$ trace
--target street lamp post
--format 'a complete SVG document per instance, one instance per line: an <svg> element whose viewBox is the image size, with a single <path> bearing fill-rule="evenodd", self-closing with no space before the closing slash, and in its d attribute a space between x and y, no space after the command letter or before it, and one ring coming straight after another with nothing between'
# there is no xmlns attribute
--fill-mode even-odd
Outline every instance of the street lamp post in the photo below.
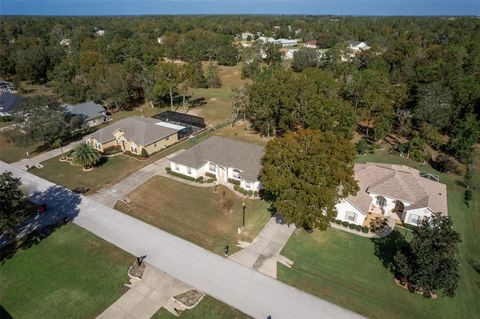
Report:
<svg viewBox="0 0 480 319"><path fill-rule="evenodd" d="M246 206L245 202L242 202L243 213L242 218L242 227L246 226L245 225L245 214Z"/></svg>

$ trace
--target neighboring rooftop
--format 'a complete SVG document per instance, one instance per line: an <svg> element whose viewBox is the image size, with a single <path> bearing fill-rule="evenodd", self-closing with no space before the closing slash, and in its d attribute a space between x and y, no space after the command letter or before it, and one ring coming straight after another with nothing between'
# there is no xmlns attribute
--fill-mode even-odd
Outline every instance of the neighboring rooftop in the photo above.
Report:
<svg viewBox="0 0 480 319"><path fill-rule="evenodd" d="M355 177L360 188L356 196L351 196L346 199L363 212L368 212L372 199L369 193L375 194L397 199L411 204L407 209L411 209L427 207L436 212L441 212L446 216L448 213L446 185L420 176L420 171L403 165L368 163L367 164L355 164Z"/></svg>
<svg viewBox="0 0 480 319"><path fill-rule="evenodd" d="M114 140L115 138L113 133L119 130L120 131L124 132L124 137L138 145L147 146L157 141L177 133L179 129L158 125L161 121L151 118L143 118L135 116L120 120L106 127L101 129L86 137L87 139L91 137L95 138L98 142L103 143Z"/></svg>
<svg viewBox="0 0 480 319"><path fill-rule="evenodd" d="M0 113L9 113L13 112L17 108L20 103L22 99L21 97L16 95L9 92L6 92L0 95Z"/></svg>
<svg viewBox="0 0 480 319"><path fill-rule="evenodd" d="M68 105L70 104L65 105L67 111L73 115L79 115L83 117L85 121L88 121L105 115L105 110L102 106L91 101L83 103L74 105Z"/></svg>
<svg viewBox="0 0 480 319"><path fill-rule="evenodd" d="M218 136L214 136L183 152L171 159L172 162L177 163L194 168L202 167L208 160L216 164L228 167L236 168L242 171L241 175L243 179L251 181L257 181L261 166L261 159L264 154L264 147L249 143L234 140Z"/></svg>

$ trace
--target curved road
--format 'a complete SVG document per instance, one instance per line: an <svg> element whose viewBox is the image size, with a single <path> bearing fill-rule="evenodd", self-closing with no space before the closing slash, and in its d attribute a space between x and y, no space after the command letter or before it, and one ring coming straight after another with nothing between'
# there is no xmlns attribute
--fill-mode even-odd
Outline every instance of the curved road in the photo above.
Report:
<svg viewBox="0 0 480 319"><path fill-rule="evenodd" d="M274 319L289 318L316 319L355 319L363 317L343 308L299 290L244 266L212 253L202 248L141 221L87 198L67 191L67 196L55 196L55 192L49 191L61 189L63 195L66 191L59 186L0 161L0 171L10 171L16 176L21 178L29 196L47 202L49 209L71 215L73 209L76 213L74 223L128 252L136 256L147 255L147 261L157 268L255 318L266 318L270 315ZM51 195L42 198L42 193Z"/></svg>

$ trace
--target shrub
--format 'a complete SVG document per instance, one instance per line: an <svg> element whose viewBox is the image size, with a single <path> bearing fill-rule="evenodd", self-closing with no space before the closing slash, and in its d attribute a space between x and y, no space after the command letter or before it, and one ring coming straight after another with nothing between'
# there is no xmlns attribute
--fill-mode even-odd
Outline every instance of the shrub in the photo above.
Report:
<svg viewBox="0 0 480 319"><path fill-rule="evenodd" d="M116 146L111 146L104 149L103 152L105 155L109 155L116 154L122 152L121 146L119 145L114 145Z"/></svg>
<svg viewBox="0 0 480 319"><path fill-rule="evenodd" d="M417 226L409 224L404 224L403 227L405 228L413 231Z"/></svg>
<svg viewBox="0 0 480 319"><path fill-rule="evenodd" d="M202 182L203 184L203 176L201 176L195 179L193 180L196 182Z"/></svg>
<svg viewBox="0 0 480 319"><path fill-rule="evenodd" d="M461 170L459 164L453 159L446 155L442 154L441 154L437 156L436 161L432 162L432 166L436 169L442 172L447 172L457 174L459 174Z"/></svg>
<svg viewBox="0 0 480 319"><path fill-rule="evenodd" d="M342 224L345 228L346 227L349 225L349 222L345 221L343 221Z"/></svg>
<svg viewBox="0 0 480 319"><path fill-rule="evenodd" d="M355 229L357 225L356 225L352 223L351 223L347 226L351 229Z"/></svg>
<svg viewBox="0 0 480 319"><path fill-rule="evenodd" d="M234 185L234 190L236 191L240 191L240 186L236 185Z"/></svg>
<svg viewBox="0 0 480 319"><path fill-rule="evenodd" d="M8 116L0 116L0 122L8 122L13 120L13 118L14 117L10 116L6 115Z"/></svg>
<svg viewBox="0 0 480 319"><path fill-rule="evenodd" d="M205 180L205 183L211 183L215 181L215 179L211 178L209 178Z"/></svg>
<svg viewBox="0 0 480 319"><path fill-rule="evenodd" d="M171 168L167 167L166 168L167 173L172 175L175 176L191 181L195 181L195 178L179 173L172 171Z"/></svg>
<svg viewBox="0 0 480 319"><path fill-rule="evenodd" d="M254 191L253 194L256 198L257 197L259 196L259 192L258 191Z"/></svg>
<svg viewBox="0 0 480 319"><path fill-rule="evenodd" d="M336 218L335 223L339 225L342 224L342 221L338 219L337 220Z"/></svg>
<svg viewBox="0 0 480 319"><path fill-rule="evenodd" d="M363 234L364 233L368 233L369 231L369 230L368 226L363 226L362 229Z"/></svg>
<svg viewBox="0 0 480 319"><path fill-rule="evenodd" d="M367 141L366 140L362 138L363 139L360 139L356 145L356 148L357 154L361 155L365 155L369 150L370 148Z"/></svg>
<svg viewBox="0 0 480 319"><path fill-rule="evenodd" d="M139 155L143 158L147 158L148 157L148 153L145 148L142 148L141 153L141 155Z"/></svg>
<svg viewBox="0 0 480 319"><path fill-rule="evenodd" d="M236 185L240 185L240 181L238 180L229 178L228 181L230 183Z"/></svg>
<svg viewBox="0 0 480 319"><path fill-rule="evenodd" d="M465 192L464 197L465 202L469 203L472 199L473 198L473 194L471 189L467 189Z"/></svg>
<svg viewBox="0 0 480 319"><path fill-rule="evenodd" d="M361 231L362 230L362 226L360 225L355 225L355 229L358 231Z"/></svg>
<svg viewBox="0 0 480 319"><path fill-rule="evenodd" d="M253 196L253 191L252 190L248 190L247 194L248 192L248 196Z"/></svg>
<svg viewBox="0 0 480 319"><path fill-rule="evenodd" d="M208 172L206 172L205 175L206 176L211 178L215 180L216 180L216 175L212 173Z"/></svg>

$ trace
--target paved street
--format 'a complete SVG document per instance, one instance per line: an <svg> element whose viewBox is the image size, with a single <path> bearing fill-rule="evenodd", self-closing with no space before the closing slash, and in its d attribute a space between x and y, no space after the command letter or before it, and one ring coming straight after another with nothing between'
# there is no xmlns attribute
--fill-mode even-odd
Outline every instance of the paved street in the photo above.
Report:
<svg viewBox="0 0 480 319"><path fill-rule="evenodd" d="M345 319L362 317L350 311L299 290L237 263L224 258L182 239L85 197L67 191L73 198L49 196L42 199L41 195L36 196L56 209L69 214L75 209L75 216L74 222L78 225L135 256L147 255L146 261L158 269L213 297L222 301L255 318L267 318L270 314L273 319L289 318L318 319L324 318L333 319L340 318ZM39 191L49 194L49 189L60 187L31 174L17 169L0 161L0 171L10 170L16 176L21 178L29 195ZM73 209L70 202L79 198L79 202Z"/></svg>

